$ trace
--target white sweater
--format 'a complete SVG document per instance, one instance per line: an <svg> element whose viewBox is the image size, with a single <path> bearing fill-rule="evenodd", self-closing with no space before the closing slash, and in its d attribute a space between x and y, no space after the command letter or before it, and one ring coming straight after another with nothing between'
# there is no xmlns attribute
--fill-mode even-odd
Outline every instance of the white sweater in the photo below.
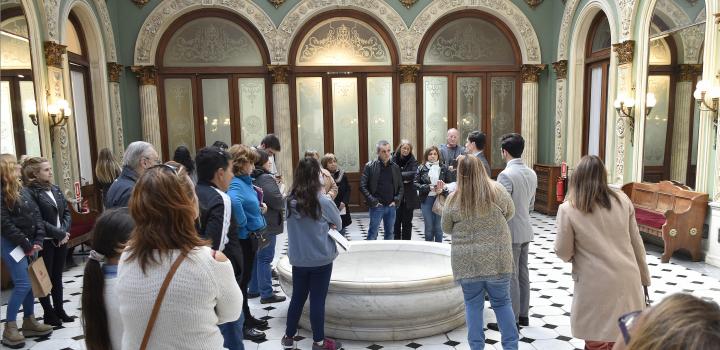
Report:
<svg viewBox="0 0 720 350"><path fill-rule="evenodd" d="M168 288L158 314L148 345L148 349L157 350L194 349L223 349L223 338L217 325L237 320L241 314L243 297L235 279L231 262L215 262L209 247L199 247L192 250L179 267ZM157 295L170 267L178 255L180 250L174 250L169 259L165 257L160 265L154 264L148 266L144 275L137 261L126 263L127 252L122 253L115 290L118 298L118 305L124 328L122 340L122 349L135 350L139 348Z"/></svg>

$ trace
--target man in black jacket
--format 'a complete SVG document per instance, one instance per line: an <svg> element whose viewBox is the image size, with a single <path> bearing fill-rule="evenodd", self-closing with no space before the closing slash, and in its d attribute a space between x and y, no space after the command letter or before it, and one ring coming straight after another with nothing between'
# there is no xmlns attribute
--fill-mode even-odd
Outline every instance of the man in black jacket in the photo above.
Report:
<svg viewBox="0 0 720 350"><path fill-rule="evenodd" d="M207 147L200 150L195 159L197 167L198 182L196 186L200 215L198 226L198 232L202 237L210 240L214 250L222 251L232 263L236 280L239 286L242 278L243 260L243 255L237 235L227 233L235 232L234 225L235 221L232 217L231 200L225 192L233 178L231 157L229 153L216 147ZM243 312L239 320L220 325L220 329L225 341L224 346L229 349L242 349L242 339L259 340L265 339L265 334L252 328L258 326L267 325L267 321L257 320L251 316L247 302L247 290L243 288ZM242 330L245 323L252 324L246 331Z"/></svg>
<svg viewBox="0 0 720 350"><path fill-rule="evenodd" d="M155 165L160 164L161 160L157 152L151 144L143 141L136 141L128 145L123 157L123 169L120 175L112 184L108 190L105 200L105 205L106 209L117 207L128 207L129 200L136 182L139 177L149 168Z"/></svg>
<svg viewBox="0 0 720 350"><path fill-rule="evenodd" d="M384 240L392 240L394 236L393 232L396 213L396 206L401 203L403 195L403 183L400 168L390 160L390 145L386 140L382 140L377 143L376 148L378 158L366 164L361 177L360 186L360 190L366 199L370 217L370 226L368 231L367 240L376 240L381 219L384 225Z"/></svg>

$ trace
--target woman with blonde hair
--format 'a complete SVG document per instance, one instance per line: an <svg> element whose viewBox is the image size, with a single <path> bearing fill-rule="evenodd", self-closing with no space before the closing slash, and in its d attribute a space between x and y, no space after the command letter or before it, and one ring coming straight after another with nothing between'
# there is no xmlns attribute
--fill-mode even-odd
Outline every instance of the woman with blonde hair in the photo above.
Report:
<svg viewBox="0 0 720 350"><path fill-rule="evenodd" d="M573 264L574 296L571 312L571 330L574 337L585 340L585 348L609 350L618 335L616 321L622 314L645 308L644 287L650 286L650 277L646 261L646 254L636 221L633 204L624 193L615 191L608 186L605 166L598 156L583 156L571 177L567 200L558 208L557 221L558 230L555 243L555 252L559 258Z"/></svg>
<svg viewBox="0 0 720 350"><path fill-rule="evenodd" d="M101 192L102 199L101 203L105 203L106 196L109 189L112 184L118 177L122 171L122 169L120 165L113 155L111 150L107 148L103 148L99 152L95 168L95 172Z"/></svg>
<svg viewBox="0 0 720 350"><path fill-rule="evenodd" d="M323 185L322 192L333 200L337 197L338 193L338 187L334 180L333 176L328 169L321 167L320 170L321 174L320 176L321 184ZM314 150L307 150L304 155L305 158L312 158L320 162L320 157L318 152Z"/></svg>
<svg viewBox="0 0 720 350"><path fill-rule="evenodd" d="M18 176L16 159L14 155L3 153L0 157L0 181L2 189L0 204L0 211L1 230L0 246L3 262L10 273L14 286L7 305L4 330L1 341L3 345L12 348L21 348L25 346L25 337L44 336L49 334L53 331L51 326L41 324L34 318L34 298L28 273L29 257L42 250L45 233L45 228L37 205L27 190L23 189ZM16 317L21 305L23 306L24 318L21 330L17 326ZM19 248L25 254L18 261L11 255L12 251Z"/></svg>
<svg viewBox="0 0 720 350"><path fill-rule="evenodd" d="M451 262L454 278L462 287L465 303L469 345L472 350L484 350L485 344L483 313L486 292L498 321L503 349L517 350L519 337L511 302L510 291L510 283L513 271L512 246L511 234L507 222L514 214L514 205L511 197L502 185L490 179L479 159L471 154L458 157L457 189L447 199L441 219L443 231L452 235Z"/></svg>
<svg viewBox="0 0 720 350"><path fill-rule="evenodd" d="M192 181L183 167L163 164L148 168L138 180L130 199L129 210L136 224L119 263L116 287L118 308L123 326L122 349L223 349L223 339L217 324L238 320L241 311L242 295L235 280L231 264L221 252L214 251L198 235L195 228L195 221L199 214L197 199Z"/></svg>
<svg viewBox="0 0 720 350"><path fill-rule="evenodd" d="M44 310L43 323L59 327L63 322L67 323L75 321L65 311L63 305L63 290L62 275L68 251L67 245L70 235L71 215L65 198L60 188L52 183L53 179L52 167L47 159L39 157L33 157L24 161L22 169L25 187L38 206L46 233L43 243L43 250L39 253L42 257L52 284L51 297L46 296L39 299Z"/></svg>
<svg viewBox="0 0 720 350"><path fill-rule="evenodd" d="M659 303L644 311L634 311L619 318L618 323L621 334L617 339L613 350L657 350L716 349L720 341L720 307L716 302L704 300L690 294L677 293L669 296Z"/></svg>

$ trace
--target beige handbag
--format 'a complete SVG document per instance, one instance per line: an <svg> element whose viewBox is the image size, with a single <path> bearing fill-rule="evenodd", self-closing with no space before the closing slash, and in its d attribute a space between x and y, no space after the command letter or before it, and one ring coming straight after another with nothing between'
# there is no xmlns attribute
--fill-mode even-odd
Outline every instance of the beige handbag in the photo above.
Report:
<svg viewBox="0 0 720 350"><path fill-rule="evenodd" d="M432 211L436 214L441 216L445 205L446 197L445 195L440 194L436 196L436 199L432 207Z"/></svg>

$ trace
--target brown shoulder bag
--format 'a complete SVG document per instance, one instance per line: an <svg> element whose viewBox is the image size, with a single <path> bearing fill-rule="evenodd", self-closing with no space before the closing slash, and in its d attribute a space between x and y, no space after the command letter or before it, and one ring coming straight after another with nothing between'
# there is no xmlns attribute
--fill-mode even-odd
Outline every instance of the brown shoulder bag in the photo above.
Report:
<svg viewBox="0 0 720 350"><path fill-rule="evenodd" d="M140 348L140 350L146 350L153 328L155 323L163 300L168 287L173 277L179 266L186 257L185 254L181 253L174 262L167 274L164 280L160 290L156 298L143 338Z"/></svg>

